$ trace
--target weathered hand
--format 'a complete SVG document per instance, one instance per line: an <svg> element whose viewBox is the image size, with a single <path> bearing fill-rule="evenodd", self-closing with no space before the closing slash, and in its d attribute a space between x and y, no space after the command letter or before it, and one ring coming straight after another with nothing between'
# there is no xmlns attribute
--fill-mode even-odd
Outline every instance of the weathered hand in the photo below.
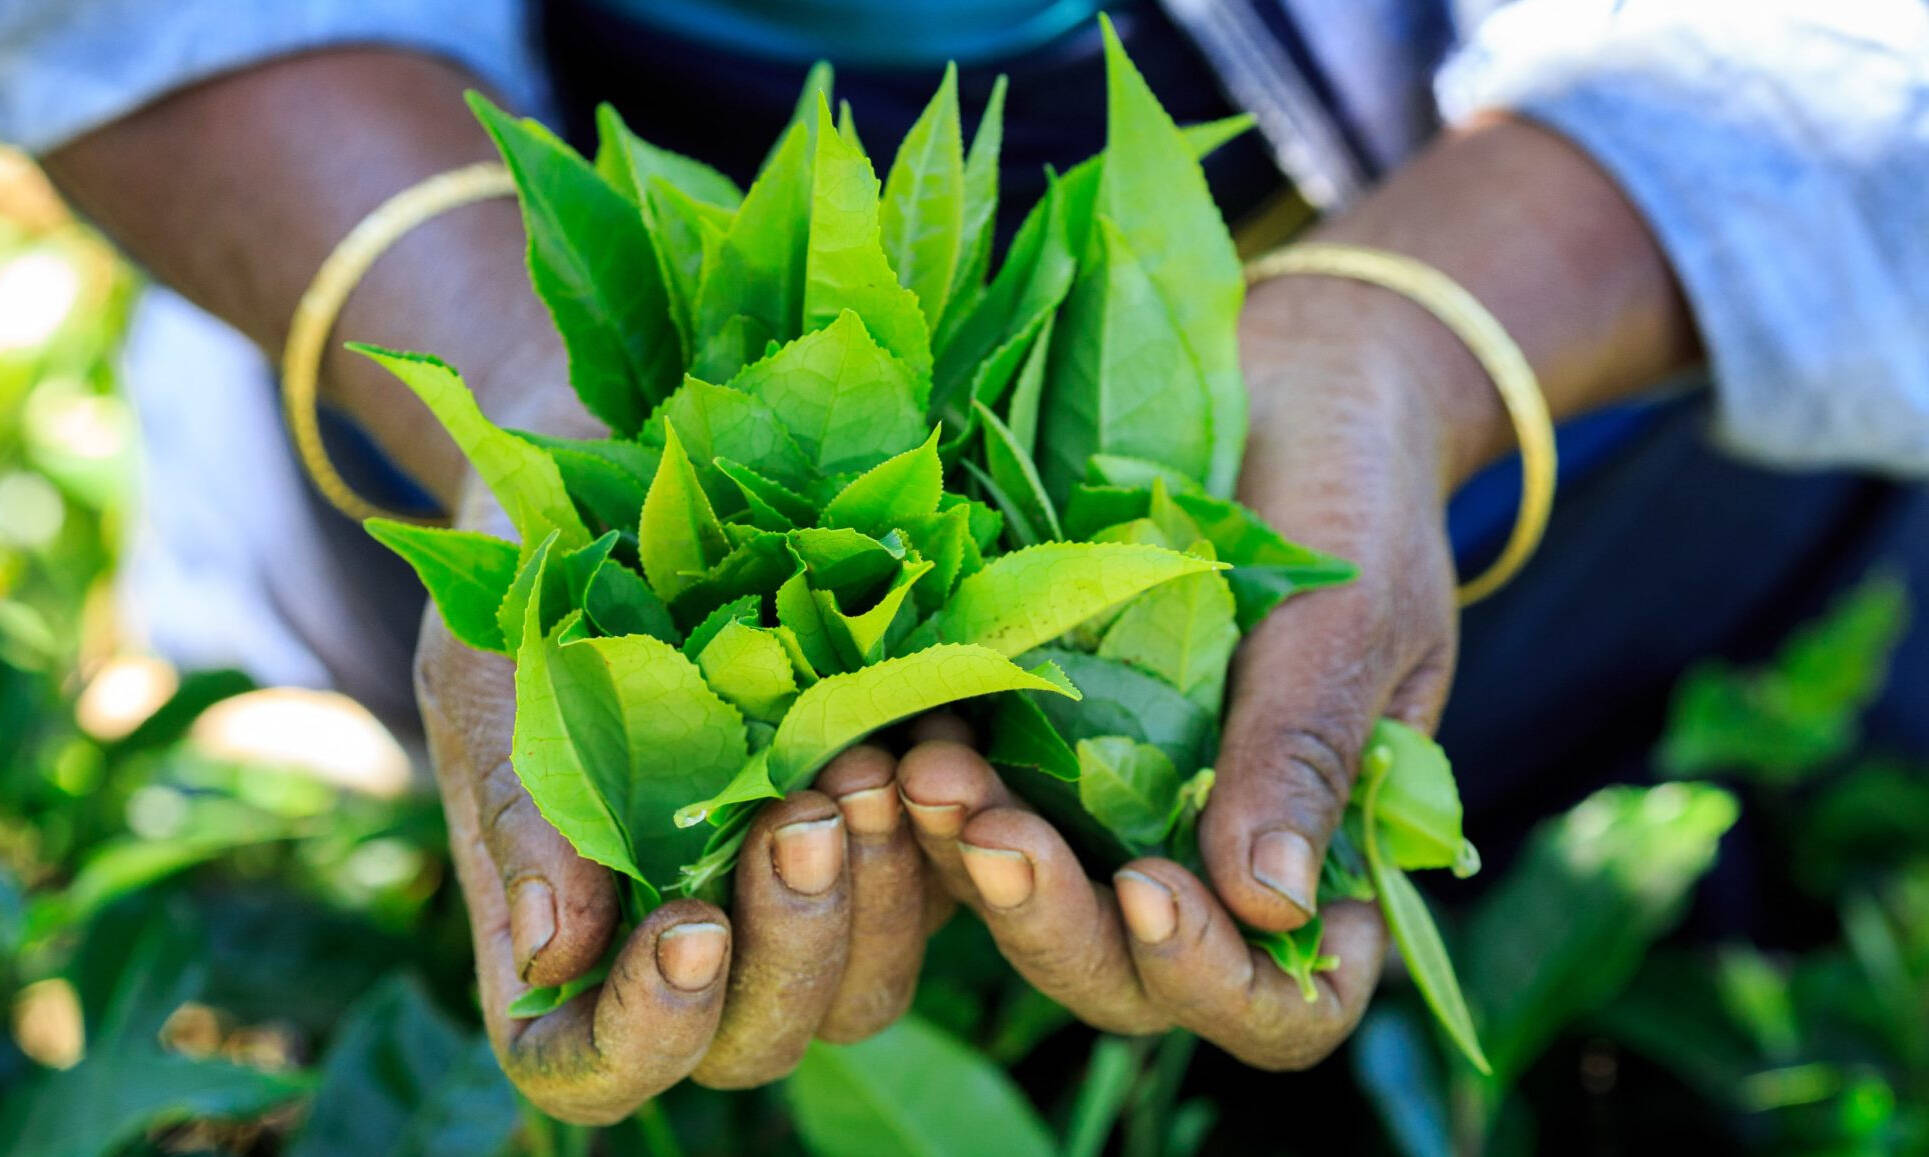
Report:
<svg viewBox="0 0 1929 1157"><path fill-rule="evenodd" d="M1256 405L1241 497L1288 537L1355 561L1360 579L1286 601L1250 638L1239 655L1215 786L1200 825L1201 850L1211 887L1171 860L1141 858L1114 875L1110 887L1090 882L1063 838L1007 791L983 758L960 744L925 744L904 757L898 777L927 854L952 892L979 912L1016 969L1093 1025L1120 1033L1186 1027L1257 1067L1300 1069L1326 1056L1356 1024L1378 976L1386 946L1385 929L1374 906L1340 902L1323 910L1326 947L1343 967L1317 976L1317 999L1310 1003L1264 952L1245 943L1240 927L1287 931L1315 914L1320 863L1348 798L1370 727L1383 714L1431 731L1447 693L1455 645L1454 581L1440 514L1446 473L1441 417L1420 382L1427 368L1411 348L1389 339L1412 306L1329 282L1312 295L1283 283L1259 287L1242 336Z"/></svg>
<svg viewBox="0 0 1929 1157"><path fill-rule="evenodd" d="M847 750L820 774L814 788L763 808L742 847L731 913L689 898L666 903L629 933L604 983L544 1017L524 1020L507 1016L507 1005L530 987L556 985L583 974L601 959L619 925L616 882L607 870L580 857L537 810L512 768L513 665L502 657L472 650L453 639L431 607L417 654L418 694L446 813L457 874L470 911L482 1007L492 1042L507 1074L540 1109L570 1121L613 1122L686 1075L712 1087L745 1087L777 1079L794 1067L812 1036L839 1041L857 1040L889 1025L909 1005L927 928L923 864L893 788L895 759L878 747ZM465 504L465 524L504 534L499 512L479 500Z"/></svg>

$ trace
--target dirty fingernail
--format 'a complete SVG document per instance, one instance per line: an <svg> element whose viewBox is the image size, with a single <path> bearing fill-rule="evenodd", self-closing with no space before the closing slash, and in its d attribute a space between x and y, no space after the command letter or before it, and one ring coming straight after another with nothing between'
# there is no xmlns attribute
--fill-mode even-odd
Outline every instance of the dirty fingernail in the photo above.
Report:
<svg viewBox="0 0 1929 1157"><path fill-rule="evenodd" d="M897 791L889 785L852 792L840 797L837 801L845 822L851 831L861 836L887 836L896 830L901 812Z"/></svg>
<svg viewBox="0 0 1929 1157"><path fill-rule="evenodd" d="M963 804L930 805L917 803L900 792L900 798L919 829L926 835L942 839L955 837L962 829L965 818Z"/></svg>
<svg viewBox="0 0 1929 1157"><path fill-rule="evenodd" d="M719 974L727 945L727 931L714 921L675 925L659 935L656 948L659 970L669 984L684 991L700 991L713 983Z"/></svg>
<svg viewBox="0 0 1929 1157"><path fill-rule="evenodd" d="M1276 830L1263 833L1254 842L1251 863L1253 877L1280 894L1309 917L1316 913L1315 897L1320 866L1310 842L1296 832Z"/></svg>
<svg viewBox="0 0 1929 1157"><path fill-rule="evenodd" d="M962 843L959 847L962 861L974 885L987 905L995 909L1009 909L1020 905L1030 898L1034 887L1033 869L1027 857L1016 851L983 847Z"/></svg>
<svg viewBox="0 0 1929 1157"><path fill-rule="evenodd" d="M553 939L556 931L556 905L553 891L544 879L529 876L512 883L509 895L509 919L512 951L519 975L526 976L536 955Z"/></svg>
<svg viewBox="0 0 1929 1157"><path fill-rule="evenodd" d="M841 871L844 857L843 825L839 816L826 819L796 822L777 829L773 841L773 862L776 873L789 889L805 895L818 895L832 887Z"/></svg>
<svg viewBox="0 0 1929 1157"><path fill-rule="evenodd" d="M1125 869L1114 876L1115 891L1125 923L1135 939L1147 944L1161 944L1175 932L1177 920L1176 901L1171 891L1155 880L1139 872Z"/></svg>

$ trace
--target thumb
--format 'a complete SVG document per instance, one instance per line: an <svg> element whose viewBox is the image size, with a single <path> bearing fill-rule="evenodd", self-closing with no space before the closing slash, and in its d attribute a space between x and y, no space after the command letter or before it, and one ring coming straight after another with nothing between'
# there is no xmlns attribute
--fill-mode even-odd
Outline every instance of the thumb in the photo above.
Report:
<svg viewBox="0 0 1929 1157"><path fill-rule="evenodd" d="M539 813L510 762L514 712L514 665L501 656L473 651L452 638L432 606L426 617L417 656L416 684L431 756L450 821L450 840L481 843L498 872L499 883L463 877L464 889L500 886L506 905L509 954L518 977L533 988L554 985L583 974L599 960L609 943L619 917L616 893L610 872L578 855L564 837ZM483 910L479 897L468 895L471 911Z"/></svg>
<svg viewBox="0 0 1929 1157"><path fill-rule="evenodd" d="M1361 753L1376 718L1389 713L1430 729L1447 692L1452 660L1451 626L1443 633L1403 626L1400 617L1431 623L1434 615L1399 616L1398 599L1384 584L1364 579L1352 585L1313 592L1283 604L1250 636L1240 654L1214 789L1200 823L1200 847L1213 887L1234 916L1254 927L1277 932L1297 928L1316 915L1321 865L1355 783Z"/></svg>

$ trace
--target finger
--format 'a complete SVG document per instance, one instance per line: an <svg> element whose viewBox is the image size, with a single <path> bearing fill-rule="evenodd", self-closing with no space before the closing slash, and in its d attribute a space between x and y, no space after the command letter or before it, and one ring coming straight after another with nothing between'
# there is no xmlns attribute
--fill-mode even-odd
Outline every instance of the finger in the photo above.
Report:
<svg viewBox="0 0 1929 1157"><path fill-rule="evenodd" d="M1272 1070L1306 1068L1327 1056L1356 1026L1378 977L1386 946L1386 929L1373 905L1354 902L1335 904L1324 914L1323 952L1339 957L1339 970L1315 974L1316 999L1308 1002L1298 985L1264 951L1246 943L1236 924L1197 878L1169 860L1141 859L1115 874L1115 884L1138 973L1149 996L1180 1025L1206 1038L1249 1065Z"/></svg>
<svg viewBox="0 0 1929 1157"><path fill-rule="evenodd" d="M1339 822L1357 773L1359 755L1372 725L1386 705L1395 676L1379 593L1364 579L1357 585L1312 592L1281 607L1250 636L1237 661L1235 692L1222 741L1218 777L1200 822L1200 846L1213 886L1233 915L1255 927L1272 930L1297 929L1315 914L1320 868L1330 836Z"/></svg>
<svg viewBox="0 0 1929 1157"><path fill-rule="evenodd" d="M700 1083L716 1088L745 1088L773 1081L794 1068L830 1007L847 964L851 920L844 825L837 807L819 791L802 791L765 806L747 833L736 871L734 904L736 943L724 1015L712 1047L693 1075Z"/></svg>
<svg viewBox="0 0 1929 1157"><path fill-rule="evenodd" d="M944 740L972 747L976 746L976 736L972 727L960 716L947 712L931 712L917 718L910 724L910 737L914 745L937 740Z"/></svg>
<svg viewBox="0 0 1929 1157"><path fill-rule="evenodd" d="M866 1038L893 1023L909 1007L923 955L924 935L925 874L917 844L905 820L895 785L896 760L882 748L866 745L847 750L828 765L813 786L836 802L846 827L851 916L848 960L840 983L817 1033L826 1041L847 1042Z"/></svg>
<svg viewBox="0 0 1929 1157"><path fill-rule="evenodd" d="M513 665L504 657L475 651L455 641L432 608L426 618L416 662L416 686L432 757L444 796L459 788L476 812L476 823L466 826L486 847L498 878L488 886L506 896L512 955L517 976L536 987L558 984L583 974L603 956L619 916L614 882L607 870L581 857L539 813L512 766L511 756L514 704ZM465 894L473 908L478 896L471 890Z"/></svg>
<svg viewBox="0 0 1929 1157"><path fill-rule="evenodd" d="M1171 1024L1169 1016L1149 999L1136 974L1115 899L1109 890L1090 881L1071 849L1051 825L1037 814L1002 806L978 812L967 824L957 844L964 868L975 890L973 903L1010 964L1035 987L1099 1030L1132 1035L1160 1031Z"/></svg>
<svg viewBox="0 0 1929 1157"><path fill-rule="evenodd" d="M641 1103L689 1074L712 1037L722 1006L730 944L728 918L712 906L684 899L660 907L628 938L604 984L538 1020L519 1020L506 1016L507 1004L528 989L515 966L510 908L480 832L471 783L459 777L449 782L444 798L455 870L469 905L481 1006L491 1043L505 1072L538 1109L571 1122L602 1125L626 1117Z"/></svg>
<svg viewBox="0 0 1929 1157"><path fill-rule="evenodd" d="M898 764L898 787L920 847L932 869L949 894L968 904L976 901L976 892L962 863L956 841L971 815L986 808L1021 806L1001 782L987 761L970 746L950 740L939 739L919 744L908 752Z"/></svg>

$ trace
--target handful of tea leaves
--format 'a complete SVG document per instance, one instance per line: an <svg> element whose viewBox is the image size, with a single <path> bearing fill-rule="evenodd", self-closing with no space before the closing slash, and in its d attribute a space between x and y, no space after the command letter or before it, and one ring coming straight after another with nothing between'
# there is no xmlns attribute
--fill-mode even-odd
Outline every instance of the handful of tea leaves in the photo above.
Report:
<svg viewBox="0 0 1929 1157"><path fill-rule="evenodd" d="M1291 593L1350 579L1349 564L1287 542L1230 497L1244 445L1246 404L1234 333L1244 293L1239 264L1197 159L1246 127L1245 118L1180 129L1159 106L1108 27L1108 138L1105 152L1052 179L991 274L1003 82L966 151L952 71L878 181L846 107L833 118L829 68L814 70L793 119L747 192L707 166L638 140L606 106L593 165L540 127L471 98L516 179L530 241L530 276L565 341L572 387L613 436L575 441L504 431L488 421L453 369L434 358L367 348L433 409L503 507L522 541L372 519L368 530L413 564L458 639L516 660L514 766L536 805L581 854L623 874L632 919L673 893L719 898L756 804L802 787L833 755L885 725L948 704L974 699L994 762L1095 861L1160 851L1197 865L1193 828L1210 790L1228 662L1240 636ZM1473 866L1450 769L1429 740L1390 722L1376 731L1348 817L1327 860L1320 897L1378 898L1416 980L1456 1042L1484 1065L1449 962L1405 868ZM1253 934L1312 996L1314 973L1328 967L1317 920L1295 934ZM534 1016L593 979L526 995L514 1011Z"/></svg>

